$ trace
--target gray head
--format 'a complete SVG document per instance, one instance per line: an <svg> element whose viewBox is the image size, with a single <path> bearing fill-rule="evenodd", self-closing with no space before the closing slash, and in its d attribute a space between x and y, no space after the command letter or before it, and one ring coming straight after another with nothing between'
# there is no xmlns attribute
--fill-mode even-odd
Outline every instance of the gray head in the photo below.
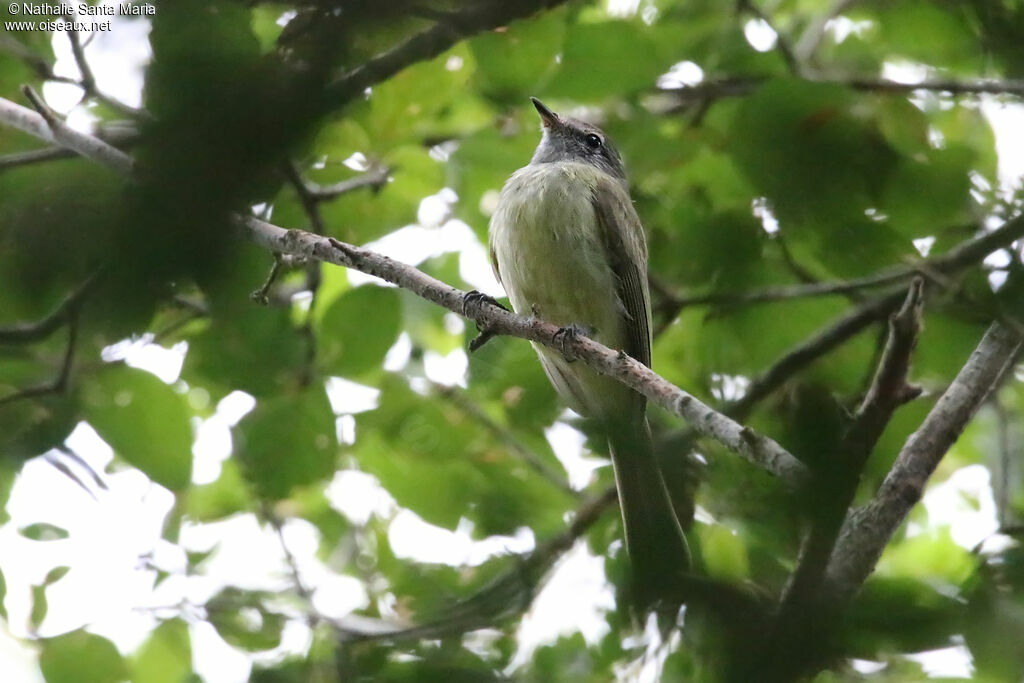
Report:
<svg viewBox="0 0 1024 683"><path fill-rule="evenodd" d="M537 99L530 97L541 118L543 129L543 137L531 160L531 164L539 164L566 161L573 161L593 165L623 182L627 181L623 163L617 150L601 129L591 124L568 117L560 117Z"/></svg>

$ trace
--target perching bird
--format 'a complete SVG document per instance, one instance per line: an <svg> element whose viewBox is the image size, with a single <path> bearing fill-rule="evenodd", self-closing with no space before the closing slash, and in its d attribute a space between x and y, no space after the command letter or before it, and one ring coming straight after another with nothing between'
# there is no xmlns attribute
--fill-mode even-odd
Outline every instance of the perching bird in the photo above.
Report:
<svg viewBox="0 0 1024 683"><path fill-rule="evenodd" d="M514 173L503 188L489 227L491 265L517 313L528 315L565 327L568 334L580 328L599 343L623 351L649 367L651 362L651 323L647 268L647 250L643 228L631 201L624 166L616 149L599 128L575 119L558 116L535 98L531 98L542 120L542 138L529 164ZM599 374L583 363L568 360L558 351L534 344L542 365L555 389L574 411L598 421L608 438L632 569L633 602L644 612L663 599L671 600L690 563L687 546L653 453L644 397L616 380Z"/></svg>

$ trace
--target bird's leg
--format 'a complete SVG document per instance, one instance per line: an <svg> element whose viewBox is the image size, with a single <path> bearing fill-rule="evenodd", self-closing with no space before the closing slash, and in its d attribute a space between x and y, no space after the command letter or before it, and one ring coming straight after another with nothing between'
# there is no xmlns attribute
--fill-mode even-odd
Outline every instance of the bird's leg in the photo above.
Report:
<svg viewBox="0 0 1024 683"><path fill-rule="evenodd" d="M507 311L508 309L492 297L476 290L472 290L463 296L463 314L476 322L479 333L469 344L469 350L474 353L495 335L488 329L488 325L480 320L480 312L484 305L495 306Z"/></svg>
<svg viewBox="0 0 1024 683"><path fill-rule="evenodd" d="M582 325L574 323L566 326L560 327L553 337L553 341L557 343L564 358L570 363L578 360L578 356L574 353L568 347L582 337L592 336L593 330Z"/></svg>

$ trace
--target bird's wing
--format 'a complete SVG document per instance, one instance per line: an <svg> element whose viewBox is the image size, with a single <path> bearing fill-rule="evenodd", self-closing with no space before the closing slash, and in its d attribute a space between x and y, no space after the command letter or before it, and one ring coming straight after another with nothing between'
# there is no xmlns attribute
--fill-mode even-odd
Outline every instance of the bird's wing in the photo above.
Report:
<svg viewBox="0 0 1024 683"><path fill-rule="evenodd" d="M488 249L489 254L489 258L493 273L497 281L502 285L501 275L496 252L492 243Z"/></svg>
<svg viewBox="0 0 1024 683"><path fill-rule="evenodd" d="M602 175L593 188L592 202L601 232L608 260L618 282L618 295L629 319L626 323L627 339L625 350L630 356L649 367L651 363L651 323L650 300L647 276L647 249L643 229L626 189L614 178Z"/></svg>

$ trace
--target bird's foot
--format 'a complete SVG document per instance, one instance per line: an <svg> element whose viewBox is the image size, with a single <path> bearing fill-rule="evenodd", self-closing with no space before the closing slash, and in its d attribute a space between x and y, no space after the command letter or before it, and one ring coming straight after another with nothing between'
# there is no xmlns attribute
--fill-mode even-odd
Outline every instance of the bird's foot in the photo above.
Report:
<svg viewBox="0 0 1024 683"><path fill-rule="evenodd" d="M481 319L481 313L485 305L495 306L507 311L506 307L492 297L476 290L472 290L463 296L463 314L476 322L479 333L469 344L469 351L474 352L480 348L495 335Z"/></svg>
<svg viewBox="0 0 1024 683"><path fill-rule="evenodd" d="M571 346L581 337L591 336L592 330L584 326L577 324L571 324L566 326L560 327L553 337L553 341L557 344L564 358L570 363L578 360L578 356L572 351Z"/></svg>

